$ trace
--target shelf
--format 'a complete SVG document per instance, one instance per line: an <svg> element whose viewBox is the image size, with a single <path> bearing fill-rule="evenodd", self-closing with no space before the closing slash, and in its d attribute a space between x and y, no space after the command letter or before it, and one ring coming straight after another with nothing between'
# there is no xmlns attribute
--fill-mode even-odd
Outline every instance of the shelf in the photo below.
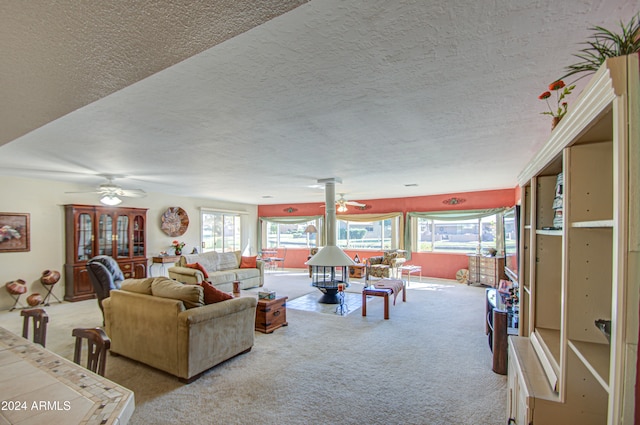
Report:
<svg viewBox="0 0 640 425"><path fill-rule="evenodd" d="M537 229L536 232L537 235L556 236L562 236L563 234L563 230L561 229L553 230L549 230Z"/></svg>
<svg viewBox="0 0 640 425"><path fill-rule="evenodd" d="M508 412L514 412L518 422L528 423L535 417L535 423L577 423L593 425L613 425L634 420L636 371L640 364L636 345L638 332L640 280L638 267L640 207L640 186L637 177L640 172L640 155L630 147L640 139L640 107L640 53L627 56L608 59L585 87L569 113L553 131L549 139L519 175L524 218L520 229L522 237L520 324L522 339L509 338L513 348L513 363L509 357L508 396ZM606 318L616 325L610 343L594 323L597 318ZM563 172L562 192L556 187L557 175ZM562 194L562 220L557 212Z"/></svg>
<svg viewBox="0 0 640 425"><path fill-rule="evenodd" d="M512 355L509 360L513 360L517 365L517 369L522 371L525 388L525 392L530 395L537 398L554 402L559 402L560 400L557 393L553 391L548 382L544 371L535 351L530 343L529 338L513 336L509 337L509 343Z"/></svg>
<svg viewBox="0 0 640 425"><path fill-rule="evenodd" d="M533 347L536 352L545 372L550 385L556 391L558 390L557 386L560 373L559 361L560 357L560 331L554 329L536 328L534 332L531 336L531 342Z"/></svg>
<svg viewBox="0 0 640 425"><path fill-rule="evenodd" d="M569 340L568 345L581 361L584 365L593 375L600 384L608 393L610 392L609 381L610 357L610 348L609 344L594 343L574 340Z"/></svg>
<svg viewBox="0 0 640 425"><path fill-rule="evenodd" d="M536 328L536 331L540 337L547 349L551 354L555 363L554 367L557 369L559 368L560 351L560 331L555 329Z"/></svg>
<svg viewBox="0 0 640 425"><path fill-rule="evenodd" d="M614 220L595 220L593 221L583 221L571 223L571 227L576 228L614 228Z"/></svg>

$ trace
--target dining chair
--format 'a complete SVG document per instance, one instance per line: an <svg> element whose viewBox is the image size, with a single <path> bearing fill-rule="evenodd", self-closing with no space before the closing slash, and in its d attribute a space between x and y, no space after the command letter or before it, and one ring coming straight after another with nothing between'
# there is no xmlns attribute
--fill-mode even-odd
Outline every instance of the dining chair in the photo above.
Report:
<svg viewBox="0 0 640 425"><path fill-rule="evenodd" d="M33 342L41 345L45 348L47 327L49 319L48 315L44 309L38 308L36 309L31 309L21 310L21 314L24 318L23 323L23 329L22 336L27 339L29 339L29 320L31 317L33 324Z"/></svg>
<svg viewBox="0 0 640 425"><path fill-rule="evenodd" d="M104 377L105 375L107 353L110 349L111 341L102 328L74 328L71 335L76 338L74 356L73 361L78 364L81 364L82 352L82 344L83 340L87 340L87 369Z"/></svg>
<svg viewBox="0 0 640 425"><path fill-rule="evenodd" d="M273 249L266 248L261 250L260 255L261 260L265 263L265 268L268 270L272 270L275 264L272 260L277 254L277 250Z"/></svg>
<svg viewBox="0 0 640 425"><path fill-rule="evenodd" d="M274 265L274 270L278 270L278 264L280 264L280 268L284 271L284 263L287 251L287 247L284 247L283 249L282 247L283 253L282 257L277 257L277 250L276 252L276 256L271 258L271 261Z"/></svg>

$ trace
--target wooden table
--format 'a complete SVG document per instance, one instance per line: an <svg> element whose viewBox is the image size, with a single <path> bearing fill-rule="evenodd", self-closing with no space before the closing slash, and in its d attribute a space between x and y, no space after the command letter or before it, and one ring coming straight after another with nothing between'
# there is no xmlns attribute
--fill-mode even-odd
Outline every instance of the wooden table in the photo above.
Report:
<svg viewBox="0 0 640 425"><path fill-rule="evenodd" d="M256 309L255 330L265 333L271 333L275 330L283 326L288 326L288 322L286 320L286 300L289 298L285 296L271 300L263 299L258 300Z"/></svg>
<svg viewBox="0 0 640 425"><path fill-rule="evenodd" d="M357 264L355 265L349 266L349 277L352 278L365 278L366 266L365 264Z"/></svg>
<svg viewBox="0 0 640 425"><path fill-rule="evenodd" d="M368 296L375 296L384 298L384 319L387 320L389 319L389 296L393 294L393 290L388 288L377 288L374 286L365 286L362 293L362 317L366 316L366 310L367 305L366 298ZM406 302L406 286L403 284L400 290L403 295L403 302Z"/></svg>
<svg viewBox="0 0 640 425"><path fill-rule="evenodd" d="M66 424L127 424L133 413L135 405L133 392L89 370L5 329L0 327L0 402L3 403L0 410L0 423L13 423Z"/></svg>
<svg viewBox="0 0 640 425"><path fill-rule="evenodd" d="M149 276L152 277L152 269L153 265L159 264L164 276L167 272L165 264L169 263L174 264L180 260L180 256L160 255L162 256L155 256L151 258L152 263L149 269Z"/></svg>

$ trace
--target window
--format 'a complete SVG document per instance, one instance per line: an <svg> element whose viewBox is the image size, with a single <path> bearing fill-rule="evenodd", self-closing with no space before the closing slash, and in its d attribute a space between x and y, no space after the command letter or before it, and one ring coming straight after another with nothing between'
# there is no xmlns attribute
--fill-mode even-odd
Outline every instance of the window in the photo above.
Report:
<svg viewBox="0 0 640 425"><path fill-rule="evenodd" d="M415 233L415 252L440 252L463 253L476 253L479 249L483 252L488 248L496 249L498 214L493 214L481 218L450 220L444 220L416 217L414 223Z"/></svg>
<svg viewBox="0 0 640 425"><path fill-rule="evenodd" d="M365 221L337 220L337 237L336 242L337 246L343 249L362 249L383 250L394 249L398 248L399 232L399 224L400 216L381 220Z"/></svg>
<svg viewBox="0 0 640 425"><path fill-rule="evenodd" d="M365 214L343 215L337 217L336 230L336 243L340 248L382 250L399 248L403 230L402 213L390 213L388 214ZM298 217L261 217L261 231L259 242L262 248L305 248L321 246L325 243L322 239L324 216L300 216ZM308 233L304 231L312 224L321 233Z"/></svg>
<svg viewBox="0 0 640 425"><path fill-rule="evenodd" d="M320 229L318 220L311 220L306 222L296 223L279 223L272 221L264 221L264 228L266 235L266 243L262 243L264 248L278 248L282 247L295 248L305 248L317 246L318 233L309 233L305 232L309 225L313 225L316 229Z"/></svg>
<svg viewBox="0 0 640 425"><path fill-rule="evenodd" d="M227 213L208 211L201 211L202 233L202 248L203 252L211 251L226 252L241 250L241 218L239 214L235 213Z"/></svg>

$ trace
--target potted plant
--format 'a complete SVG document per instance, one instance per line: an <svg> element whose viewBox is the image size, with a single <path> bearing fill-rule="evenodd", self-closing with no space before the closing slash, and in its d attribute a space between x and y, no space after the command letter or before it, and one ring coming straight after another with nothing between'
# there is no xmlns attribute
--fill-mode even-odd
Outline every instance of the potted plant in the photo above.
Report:
<svg viewBox="0 0 640 425"><path fill-rule="evenodd" d="M584 44L587 46L574 56L582 60L565 68L566 74L561 77L560 80L579 73L585 73L581 78L597 71L607 58L627 55L633 53L640 52L640 13L637 13L626 25L620 20L621 33L619 34L599 26L589 28L593 33L589 39Z"/></svg>

